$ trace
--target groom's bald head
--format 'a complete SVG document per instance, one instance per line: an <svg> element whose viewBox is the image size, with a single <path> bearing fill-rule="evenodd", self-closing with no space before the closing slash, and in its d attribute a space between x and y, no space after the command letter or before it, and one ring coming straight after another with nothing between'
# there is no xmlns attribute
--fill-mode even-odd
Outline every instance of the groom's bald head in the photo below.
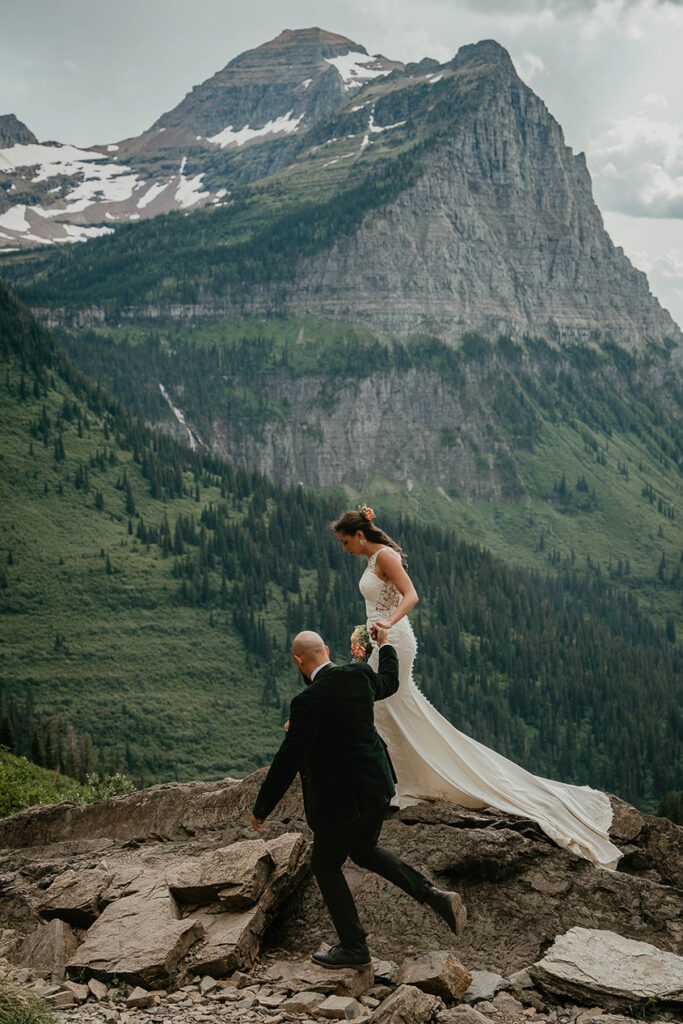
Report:
<svg viewBox="0 0 683 1024"><path fill-rule="evenodd" d="M303 631L295 636L292 645L292 653L302 657L310 657L320 653L325 654L325 645L321 636L313 631Z"/></svg>
<svg viewBox="0 0 683 1024"><path fill-rule="evenodd" d="M320 635L315 632L306 630L301 632L295 636L292 645L292 658L304 677L309 680L312 672L319 666L329 661L329 650Z"/></svg>

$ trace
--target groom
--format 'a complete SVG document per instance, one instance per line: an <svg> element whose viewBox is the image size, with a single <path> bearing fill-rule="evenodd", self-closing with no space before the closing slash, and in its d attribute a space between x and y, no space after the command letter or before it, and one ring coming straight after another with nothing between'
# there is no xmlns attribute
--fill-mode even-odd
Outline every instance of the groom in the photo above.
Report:
<svg viewBox="0 0 683 1024"><path fill-rule="evenodd" d="M292 700L288 732L271 765L257 797L251 818L255 831L264 833L263 822L300 772L306 817L314 836L311 866L341 942L330 949L313 954L313 961L327 968L361 967L371 963L367 940L341 867L347 858L391 881L421 903L427 903L457 934L465 923L466 911L458 894L438 890L425 877L399 859L393 852L377 846L387 805L394 794L393 773L384 744L374 726L373 702L389 697L398 690L398 658L383 629L374 626L373 637L379 645L379 672L375 673L364 661L338 666L330 661L328 649L319 635L310 631L301 632L293 640L292 657L307 687Z"/></svg>

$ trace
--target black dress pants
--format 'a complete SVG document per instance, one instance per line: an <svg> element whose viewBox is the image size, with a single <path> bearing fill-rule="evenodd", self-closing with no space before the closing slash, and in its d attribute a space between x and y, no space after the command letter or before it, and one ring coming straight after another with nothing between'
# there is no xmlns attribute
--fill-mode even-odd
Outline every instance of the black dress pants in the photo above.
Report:
<svg viewBox="0 0 683 1024"><path fill-rule="evenodd" d="M314 833L311 867L342 945L351 948L365 945L366 934L361 925L353 898L341 868L348 857L358 865L382 876L420 902L424 902L429 881L392 852L377 845L383 823L386 805L382 804L348 822L329 830Z"/></svg>

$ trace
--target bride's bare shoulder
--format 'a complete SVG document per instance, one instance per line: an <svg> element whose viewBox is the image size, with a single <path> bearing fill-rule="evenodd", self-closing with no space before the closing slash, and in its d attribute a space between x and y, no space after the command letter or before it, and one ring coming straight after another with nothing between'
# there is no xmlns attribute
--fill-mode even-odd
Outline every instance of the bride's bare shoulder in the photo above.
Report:
<svg viewBox="0 0 683 1024"><path fill-rule="evenodd" d="M399 563L401 562L401 555L395 550L387 545L381 547L376 554L374 567L377 575L386 580L388 578L387 573L387 569L391 570L395 566L397 558Z"/></svg>

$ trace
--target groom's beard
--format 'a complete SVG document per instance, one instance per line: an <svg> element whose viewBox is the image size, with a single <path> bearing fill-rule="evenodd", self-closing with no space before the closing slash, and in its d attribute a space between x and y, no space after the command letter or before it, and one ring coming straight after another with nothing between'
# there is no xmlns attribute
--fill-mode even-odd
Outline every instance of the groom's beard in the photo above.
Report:
<svg viewBox="0 0 683 1024"><path fill-rule="evenodd" d="M310 686L312 682L312 679L307 675L299 668L297 669L300 673L306 686Z"/></svg>

